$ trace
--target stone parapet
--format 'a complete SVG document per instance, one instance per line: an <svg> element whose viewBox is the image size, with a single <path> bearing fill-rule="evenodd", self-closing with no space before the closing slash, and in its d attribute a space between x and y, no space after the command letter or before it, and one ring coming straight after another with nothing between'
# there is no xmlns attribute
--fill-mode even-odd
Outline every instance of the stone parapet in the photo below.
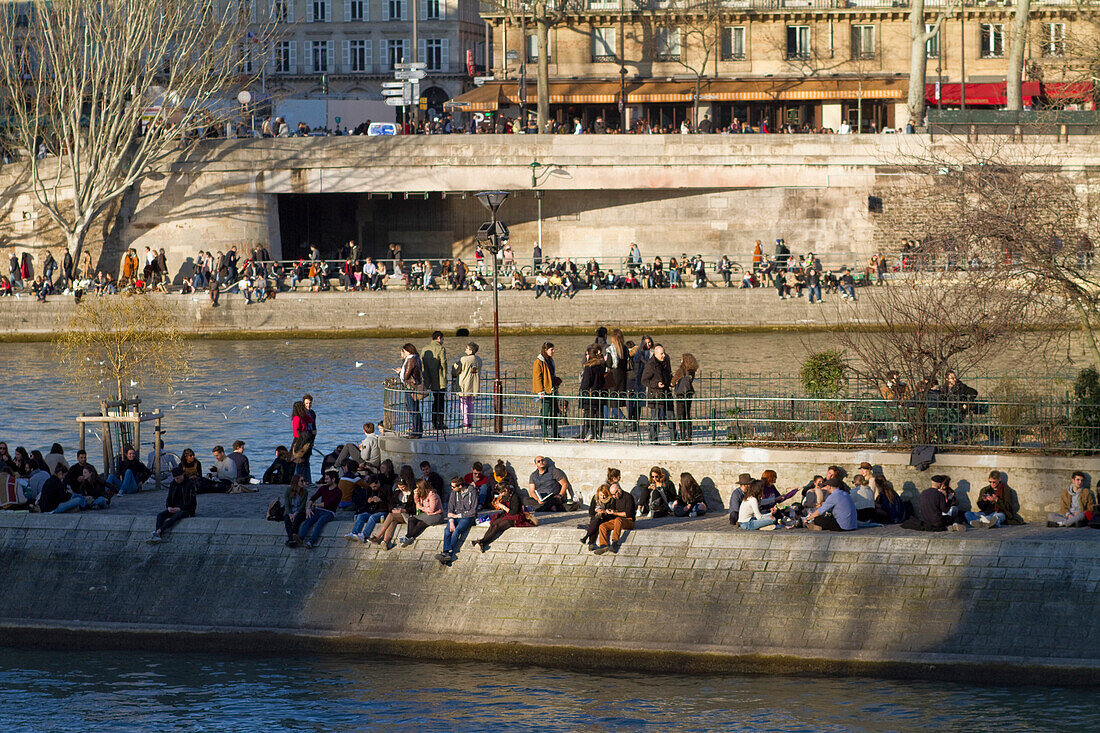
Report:
<svg viewBox="0 0 1100 733"><path fill-rule="evenodd" d="M867 461L881 471L907 500L914 500L921 490L930 487L932 474L950 475L962 510L970 510L980 489L988 484L990 470L1001 470L1018 499L1020 515L1027 521L1045 524L1047 512L1060 511L1060 497L1075 470L1089 471L1097 464L1093 457L1071 458L1018 453L993 454L940 452L925 472L909 466L910 451L751 448L717 445L672 445L579 443L571 440L549 442L452 438L446 441L413 440L389 434L382 437L382 452L398 466L428 460L442 476L465 475L475 459L491 466L500 458L513 468L522 486L533 469L533 457L543 454L568 474L574 489L587 499L604 480L608 466L620 469L625 489L647 479L651 465L665 467L676 482L681 471L691 472L704 489L712 511L726 506L740 473L747 472L758 478L764 469L777 470L779 488L802 486L834 463L855 474L860 463Z"/></svg>
<svg viewBox="0 0 1100 733"><path fill-rule="evenodd" d="M1092 683L1100 666L1100 628L1092 611L1100 573L1100 534L1086 530L1042 531L1025 528L935 536L884 529L845 535L733 531L719 520L641 522L616 555L592 556L577 542L576 515L560 516L537 528L508 530L484 556L467 546L450 569L435 562L441 530L433 526L411 547L387 552L341 539L348 522L331 523L315 551L285 549L280 525L256 520L197 518L184 521L158 547L144 544L153 519L94 513L58 517L2 513L0 520L0 623L11 642L40 647L129 646L145 649L194 649L380 651L436 658L492 659L585 667L675 671L849 672L912 676L981 676L984 681Z"/></svg>

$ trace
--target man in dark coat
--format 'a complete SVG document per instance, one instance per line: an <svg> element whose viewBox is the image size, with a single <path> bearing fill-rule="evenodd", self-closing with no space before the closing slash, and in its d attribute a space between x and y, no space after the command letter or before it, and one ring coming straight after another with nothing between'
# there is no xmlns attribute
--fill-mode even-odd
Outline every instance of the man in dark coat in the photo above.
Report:
<svg viewBox="0 0 1100 733"><path fill-rule="evenodd" d="M668 422L668 416L672 410L672 393L671 389L672 373L670 361L660 343L653 346L652 356L645 366L641 381L645 388L652 416L649 435L651 442L657 442L659 422ZM674 442L677 438L676 424L670 421L671 438Z"/></svg>

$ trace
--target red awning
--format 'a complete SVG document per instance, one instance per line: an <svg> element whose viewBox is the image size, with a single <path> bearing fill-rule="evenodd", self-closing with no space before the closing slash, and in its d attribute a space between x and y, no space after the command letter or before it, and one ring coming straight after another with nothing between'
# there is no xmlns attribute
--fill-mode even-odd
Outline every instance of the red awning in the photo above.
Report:
<svg viewBox="0 0 1100 733"><path fill-rule="evenodd" d="M1022 98L1025 105L1031 105L1035 98L1043 97L1053 100L1084 101L1090 99L1093 93L1093 85L1088 82L1058 82L1042 83L1034 81L1021 83ZM967 83L965 91L967 105L1005 106L1007 102L1006 95L1006 82L998 83ZM926 84L926 101L931 104L940 103L953 106L961 104L960 87L958 83L940 84L940 100L936 99L936 84Z"/></svg>
<svg viewBox="0 0 1100 733"><path fill-rule="evenodd" d="M1003 106L1007 104L1005 82L999 83L967 83L965 87L965 104L972 105ZM962 91L960 83L947 83L939 85L940 93L938 100L936 94L937 84L926 84L926 101L931 104L941 103L948 105L960 105L962 101Z"/></svg>

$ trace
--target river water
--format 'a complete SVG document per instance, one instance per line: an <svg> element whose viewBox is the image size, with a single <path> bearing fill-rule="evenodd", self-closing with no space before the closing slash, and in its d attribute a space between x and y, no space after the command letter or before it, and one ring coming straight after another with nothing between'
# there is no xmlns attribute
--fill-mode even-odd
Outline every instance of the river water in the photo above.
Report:
<svg viewBox="0 0 1100 733"><path fill-rule="evenodd" d="M393 339L334 339L326 340L198 340L191 342L190 375L168 388L157 384L138 384L133 391L142 397L144 409L161 407L165 412L166 447L177 454L190 445L204 464L208 462L212 445L244 440L254 468L266 466L276 444L291 445L290 415L293 402L308 392L314 396L319 428L318 447L323 454L339 443L360 440L362 423L381 419L381 383L398 366L401 341ZM45 343L0 344L0 382L9 386L0 437L13 445L47 449L56 440L71 454L79 436L75 415L96 408L96 394L84 395L62 378L53 346ZM720 372L759 375L764 379L796 375L809 350L835 346L830 334L664 334L658 337L677 363L682 352L692 352L701 364L701 373ZM518 375L517 387L529 390L530 369L543 337L503 337L501 344L502 369ZM1067 364L1052 369L1044 357L1039 362L1023 340L1005 350L997 365L1005 373L1069 373ZM559 375L575 384L584 352L591 336L551 336L556 345ZM492 338L478 337L487 377L492 373ZM448 358L457 359L468 339L448 338ZM88 434L91 457L99 455L94 430ZM1082 350L1075 347L1060 355L1081 361ZM426 340L415 340L419 349Z"/></svg>
<svg viewBox="0 0 1100 733"><path fill-rule="evenodd" d="M1000 733L1095 730L1100 720L1089 689L980 686L976 684L889 681L863 678L828 679L769 676L701 676L580 673L531 667L336 657L234 657L199 654L152 654L121 652L30 652L0 648L0 688L6 692L0 722L5 733L37 732L64 733L195 731L280 733L294 731L546 731L996 731Z"/></svg>

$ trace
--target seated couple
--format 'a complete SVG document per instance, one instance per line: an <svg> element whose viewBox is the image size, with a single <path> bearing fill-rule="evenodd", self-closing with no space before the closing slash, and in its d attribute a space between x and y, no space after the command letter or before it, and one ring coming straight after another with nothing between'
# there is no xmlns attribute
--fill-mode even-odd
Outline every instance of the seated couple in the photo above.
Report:
<svg viewBox="0 0 1100 733"><path fill-rule="evenodd" d="M707 513L707 505L701 487L691 474L686 472L680 474L679 487L674 487L666 470L658 466L654 466L650 469L647 483L640 482L636 488L641 490L640 503L640 512L642 516L652 513L653 518L659 518L671 515L678 517L691 517L702 516Z"/></svg>
<svg viewBox="0 0 1100 733"><path fill-rule="evenodd" d="M634 529L637 507L634 497L628 492L623 491L620 483L621 475L618 469L608 468L607 481L596 490L589 508L590 521L581 540L582 544L586 544L589 550L596 554L603 554L610 551L618 553L622 532Z"/></svg>

